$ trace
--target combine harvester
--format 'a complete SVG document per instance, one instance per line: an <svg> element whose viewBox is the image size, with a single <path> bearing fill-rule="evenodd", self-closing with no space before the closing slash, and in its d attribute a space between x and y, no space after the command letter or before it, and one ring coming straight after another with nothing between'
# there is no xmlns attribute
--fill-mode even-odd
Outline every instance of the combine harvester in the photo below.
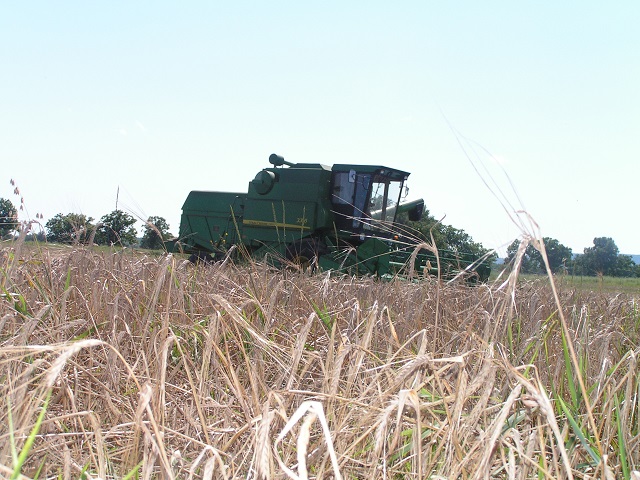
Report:
<svg viewBox="0 0 640 480"><path fill-rule="evenodd" d="M407 213L410 221L419 221L424 211L423 199L402 203L407 191L405 184L410 173L382 166L339 164L330 167L320 164L289 163L275 153L268 158L272 166L261 170L249 184L247 193L192 191L183 204L179 238L171 241L170 251L188 253L192 261L217 261L230 254L249 256L276 266L295 265L358 275L401 276L438 275L438 264L441 278L452 278L461 273L470 281L487 281L491 266L482 259L463 253L438 250L437 256L427 248L418 248L420 241L413 235L406 235L407 227L396 223L398 214Z"/></svg>

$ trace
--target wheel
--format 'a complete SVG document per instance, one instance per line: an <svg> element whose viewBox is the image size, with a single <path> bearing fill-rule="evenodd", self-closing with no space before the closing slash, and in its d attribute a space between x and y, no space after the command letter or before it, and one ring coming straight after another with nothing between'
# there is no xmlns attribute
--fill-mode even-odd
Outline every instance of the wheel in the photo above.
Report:
<svg viewBox="0 0 640 480"><path fill-rule="evenodd" d="M205 264L209 264L214 262L214 257L208 253L204 251L198 250L190 255L189 261L194 264L198 264L202 263Z"/></svg>
<svg viewBox="0 0 640 480"><path fill-rule="evenodd" d="M320 240L312 238L311 238L298 241L288 245L285 253L287 261L294 266L303 271L307 271L309 269L313 272L317 269L319 256L323 254L326 248Z"/></svg>

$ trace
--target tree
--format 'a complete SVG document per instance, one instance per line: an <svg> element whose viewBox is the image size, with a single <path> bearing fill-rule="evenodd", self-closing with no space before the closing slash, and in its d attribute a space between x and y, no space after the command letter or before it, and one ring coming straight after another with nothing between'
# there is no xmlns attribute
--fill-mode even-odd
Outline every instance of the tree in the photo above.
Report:
<svg viewBox="0 0 640 480"><path fill-rule="evenodd" d="M550 269L554 274L563 271L569 264L572 258L572 250L562 244L556 239L549 237L544 237L543 241ZM526 273L544 273L546 269L542 255L532 244L528 244L523 256L521 266L521 272ZM520 240L515 240L507 249L507 254L506 263L511 263L515 260L520 244Z"/></svg>
<svg viewBox="0 0 640 480"><path fill-rule="evenodd" d="M541 266L539 260L541 257L533 245L528 244L520 260L520 272L525 273L541 273ZM505 264L513 265L520 249L521 241L516 238L507 248L507 256L505 259Z"/></svg>
<svg viewBox="0 0 640 480"><path fill-rule="evenodd" d="M611 275L619 277L633 277L637 276L637 266L630 255L618 255L617 257L615 266Z"/></svg>
<svg viewBox="0 0 640 480"><path fill-rule="evenodd" d="M549 266L552 272L555 273L561 272L566 270L572 259L573 254L572 249L562 244L556 239L548 237L544 237L543 240ZM540 260L541 267L544 267L541 254L536 250L538 256Z"/></svg>
<svg viewBox="0 0 640 480"><path fill-rule="evenodd" d="M11 201L0 197L0 239L15 231L17 231L19 227L18 214L17 210Z"/></svg>
<svg viewBox="0 0 640 480"><path fill-rule="evenodd" d="M120 244L123 246L128 246L136 243L137 230L133 227L136 221L134 217L120 210L115 210L100 219L95 240L97 244L104 245L109 245Z"/></svg>
<svg viewBox="0 0 640 480"><path fill-rule="evenodd" d="M402 213L398 215L397 222L404 235L412 237L422 237L430 241L430 235L433 235L434 243L440 248L447 248L447 241L445 236L442 232L442 225L434 217L430 215L429 211L425 209L421 218L421 220L413 222L409 220L407 213ZM402 227L407 227L406 229Z"/></svg>
<svg viewBox="0 0 640 480"><path fill-rule="evenodd" d="M451 251L460 254L468 254L480 258L491 251L484 247L481 243L475 242L471 236L463 230L441 223L428 213L430 212L426 208L423 214L421 220L413 222L409 220L407 213L399 214L397 221L399 225L408 227L407 232L416 231L418 235L430 241L432 234L437 249ZM492 263L497 258L497 254L493 253L487 258L487 263Z"/></svg>
<svg viewBox="0 0 640 480"><path fill-rule="evenodd" d="M41 229L37 232L32 231L25 236L25 241L30 242L45 242L46 240L46 236L45 232Z"/></svg>
<svg viewBox="0 0 640 480"><path fill-rule="evenodd" d="M54 242L71 244L86 243L90 237L90 233L93 228L92 221L94 219L83 214L71 213L64 215L60 213L47 221L45 225L47 232L47 241Z"/></svg>
<svg viewBox="0 0 640 480"><path fill-rule="evenodd" d="M146 223L143 228L144 232L141 242L141 247L149 249L159 249L163 247L163 241L171 236L169 232L169 225L163 217L156 216L152 216L148 218Z"/></svg>
<svg viewBox="0 0 640 480"><path fill-rule="evenodd" d="M585 274L590 275L613 275L617 264L619 250L612 238L608 237L596 237L593 241L593 247L588 247L584 249L584 253L580 260Z"/></svg>

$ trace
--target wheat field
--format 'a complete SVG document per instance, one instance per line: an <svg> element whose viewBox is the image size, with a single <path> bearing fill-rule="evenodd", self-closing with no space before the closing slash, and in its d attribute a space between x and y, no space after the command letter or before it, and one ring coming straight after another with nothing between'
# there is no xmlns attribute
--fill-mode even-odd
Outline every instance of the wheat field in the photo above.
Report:
<svg viewBox="0 0 640 480"><path fill-rule="evenodd" d="M587 479L640 478L640 374L640 295L583 292L561 287L555 293L550 282L518 281L516 273L490 284L473 287L431 279L386 281L274 269L259 263L195 266L176 256L83 247L28 246L18 240L2 244L0 255L0 476L8 478L105 479L137 478L364 479Z"/></svg>

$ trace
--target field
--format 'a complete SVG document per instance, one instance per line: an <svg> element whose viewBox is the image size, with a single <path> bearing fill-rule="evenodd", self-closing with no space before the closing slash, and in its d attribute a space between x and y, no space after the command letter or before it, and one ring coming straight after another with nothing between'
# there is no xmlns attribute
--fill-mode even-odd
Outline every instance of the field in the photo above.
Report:
<svg viewBox="0 0 640 480"><path fill-rule="evenodd" d="M556 275L554 280L558 288L567 289L574 289L579 291L588 292L616 294L625 293L636 296L640 295L640 278L636 277L618 277L602 276L598 277L566 275ZM549 278L545 275L531 274L520 274L519 281L547 283ZM494 280L497 275L494 275Z"/></svg>
<svg viewBox="0 0 640 480"><path fill-rule="evenodd" d="M284 478L465 479L640 478L640 304L638 289L583 288L560 278L556 294L549 281L509 278L476 288L426 279L419 282L378 280L274 270L262 264L193 266L181 258L119 250L36 247L15 242L2 244L0 255L0 476L10 478Z"/></svg>

